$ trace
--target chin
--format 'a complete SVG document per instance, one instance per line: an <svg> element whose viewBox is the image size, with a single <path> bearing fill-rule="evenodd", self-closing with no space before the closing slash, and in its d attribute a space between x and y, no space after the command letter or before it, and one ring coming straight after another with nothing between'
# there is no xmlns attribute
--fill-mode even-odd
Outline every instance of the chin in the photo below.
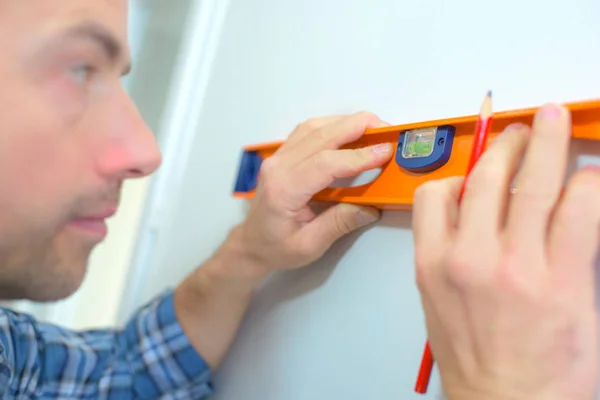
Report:
<svg viewBox="0 0 600 400"><path fill-rule="evenodd" d="M83 279L73 276L67 277L63 276L59 279L56 275L54 279L47 276L44 277L39 274L33 279L19 279L16 281L4 281L0 280L0 298L3 300L28 300L36 302L53 302L63 300L68 298L76 292L81 286Z"/></svg>
<svg viewBox="0 0 600 400"><path fill-rule="evenodd" d="M48 262L41 268L37 268L27 281L27 286L25 291L27 299L39 302L50 302L63 300L68 298L79 290L86 276L88 264L88 254L78 253L78 257L74 257L72 252L70 257L60 257L60 261L55 258L52 262Z"/></svg>
<svg viewBox="0 0 600 400"><path fill-rule="evenodd" d="M83 280L83 273L82 276L63 276L59 279L53 279L51 283L45 279L45 283L40 282L30 285L26 290L26 299L37 302L52 302L64 300L70 297L81 287Z"/></svg>
<svg viewBox="0 0 600 400"><path fill-rule="evenodd" d="M37 281L36 293L29 293L29 298L35 301L46 302L63 300L68 298L79 290L86 276L90 257L93 250L97 244L76 239L78 238L66 237L55 247L54 256L47 259L43 271L39 270L40 274L44 273L45 276Z"/></svg>
<svg viewBox="0 0 600 400"><path fill-rule="evenodd" d="M77 284L67 284L63 282L62 284L58 285L46 286L44 289L36 291L35 293L30 293L27 297L29 300L37 302L55 302L67 299L73 295L81 287L81 281Z"/></svg>
<svg viewBox="0 0 600 400"><path fill-rule="evenodd" d="M13 242L0 243L0 298L6 300L18 300L25 299L40 302L52 302L66 299L73 295L81 286L87 273L89 258L97 243L82 235L75 235L69 230L63 230L54 236L48 235L23 234L16 236Z"/></svg>

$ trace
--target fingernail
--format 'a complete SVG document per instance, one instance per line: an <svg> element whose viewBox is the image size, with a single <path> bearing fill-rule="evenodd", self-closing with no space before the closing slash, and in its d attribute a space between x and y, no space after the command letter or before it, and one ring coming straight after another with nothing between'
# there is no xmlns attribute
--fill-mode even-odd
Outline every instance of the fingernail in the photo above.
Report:
<svg viewBox="0 0 600 400"><path fill-rule="evenodd" d="M369 224L375 222L379 219L380 215L376 210L367 210L363 209L357 212L357 218L360 224Z"/></svg>
<svg viewBox="0 0 600 400"><path fill-rule="evenodd" d="M373 151L378 154L382 154L389 153L393 150L391 143L382 143L373 147Z"/></svg>
<svg viewBox="0 0 600 400"><path fill-rule="evenodd" d="M539 111L539 115L545 119L555 119L559 118L562 114L562 108L557 104L551 103L543 105Z"/></svg>
<svg viewBox="0 0 600 400"><path fill-rule="evenodd" d="M505 128L505 132L519 130L523 129L526 126L522 123L512 123Z"/></svg>
<svg viewBox="0 0 600 400"><path fill-rule="evenodd" d="M370 127L374 129L379 129L386 128L390 126L391 125L384 122L379 122L371 126Z"/></svg>
<svg viewBox="0 0 600 400"><path fill-rule="evenodd" d="M600 165L590 164L591 165L586 165L583 169L588 171L596 173L600 173Z"/></svg>

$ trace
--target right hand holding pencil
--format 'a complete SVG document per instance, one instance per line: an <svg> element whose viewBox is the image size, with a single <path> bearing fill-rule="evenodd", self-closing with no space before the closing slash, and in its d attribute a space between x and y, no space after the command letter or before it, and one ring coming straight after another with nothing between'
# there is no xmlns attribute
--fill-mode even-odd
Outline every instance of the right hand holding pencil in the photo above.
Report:
<svg viewBox="0 0 600 400"><path fill-rule="evenodd" d="M571 129L569 111L555 105L545 105L536 115L532 126L511 126L496 138L472 170L462 202L458 201L463 178L453 178L425 183L415 193L413 221L418 284L425 313L429 340L449 400L481 399L502 400L590 400L594 398L598 373L598 342L594 267L600 239L600 169L584 168L572 176L561 196L566 170Z"/></svg>

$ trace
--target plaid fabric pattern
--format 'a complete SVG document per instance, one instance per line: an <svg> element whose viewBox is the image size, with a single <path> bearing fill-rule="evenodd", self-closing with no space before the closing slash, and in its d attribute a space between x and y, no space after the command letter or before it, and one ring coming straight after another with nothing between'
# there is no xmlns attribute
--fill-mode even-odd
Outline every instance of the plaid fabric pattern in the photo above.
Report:
<svg viewBox="0 0 600 400"><path fill-rule="evenodd" d="M172 400L203 399L212 393L211 373L208 365L190 344L176 318L172 291L168 291L138 311L122 330L94 330L82 332L74 332L53 325L36 322L31 316L0 308L0 399L124 399L167 399Z"/></svg>

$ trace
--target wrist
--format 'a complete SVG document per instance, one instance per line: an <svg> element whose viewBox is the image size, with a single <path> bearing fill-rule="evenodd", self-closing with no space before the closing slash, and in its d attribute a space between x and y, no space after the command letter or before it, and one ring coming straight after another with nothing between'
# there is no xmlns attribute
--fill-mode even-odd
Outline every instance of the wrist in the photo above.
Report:
<svg viewBox="0 0 600 400"><path fill-rule="evenodd" d="M184 332L194 347L202 356L213 370L217 368L232 342L238 329L241 320L249 305L256 288L267 275L253 271L254 262L244 247L244 243L237 238L237 233L232 233L217 251L176 288L174 295L176 314Z"/></svg>
<svg viewBox="0 0 600 400"><path fill-rule="evenodd" d="M453 391L446 393L446 399L449 400L533 400L529 397L507 396L488 392L460 390L461 391Z"/></svg>
<svg viewBox="0 0 600 400"><path fill-rule="evenodd" d="M206 286L217 287L229 291L237 291L243 294L247 292L251 293L259 286L268 275L268 269L263 266L254 256L244 240L241 227L235 226L231 231L224 242L213 256L198 269L194 274L196 279L201 281L199 286Z"/></svg>
<svg viewBox="0 0 600 400"><path fill-rule="evenodd" d="M449 385L449 387L443 389L447 400L534 400L551 399L545 396L535 396L530 394L526 395L521 393L517 393L513 388L497 388L497 386L491 387L483 387L483 386L475 388L468 385Z"/></svg>

